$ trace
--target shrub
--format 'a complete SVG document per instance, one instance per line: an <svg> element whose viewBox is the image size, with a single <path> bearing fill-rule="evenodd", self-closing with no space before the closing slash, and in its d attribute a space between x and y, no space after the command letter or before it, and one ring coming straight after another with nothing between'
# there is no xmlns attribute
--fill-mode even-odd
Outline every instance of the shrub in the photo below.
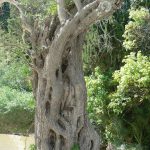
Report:
<svg viewBox="0 0 150 150"><path fill-rule="evenodd" d="M31 144L29 147L29 150L36 150L36 148L35 144Z"/></svg>
<svg viewBox="0 0 150 150"><path fill-rule="evenodd" d="M114 114L115 121L114 125L109 125L107 129L113 135L111 135L114 139L118 141L119 140L124 143L128 144L132 143L141 145L143 149L149 149L150 131L149 122L150 124L150 106L149 108L150 102L150 94L149 90L150 86L150 62L148 57L141 54L141 52L138 52L137 55L134 53L132 53L128 56L123 61L125 64L120 70L115 72L114 75L114 80L118 83L117 90L112 94L110 96L111 101L108 107Z"/></svg>
<svg viewBox="0 0 150 150"><path fill-rule="evenodd" d="M34 119L34 101L31 93L27 92L21 92L19 91L6 86L4 86L0 88L0 121L0 133L26 133L26 132L30 127L33 123Z"/></svg>
<svg viewBox="0 0 150 150"><path fill-rule="evenodd" d="M29 91L31 91L31 83L28 76L29 76L30 72L30 71L27 65L22 62L18 61L20 62L15 62L8 64L9 63L4 63L4 62L0 64L0 84L6 86L8 86L14 89Z"/></svg>
<svg viewBox="0 0 150 150"><path fill-rule="evenodd" d="M86 78L87 87L88 91L88 108L89 116L93 124L95 124L98 129L101 133L103 140L104 144L109 141L115 145L113 146L119 147L123 144L126 145L126 149L143 149L145 150L150 149L149 145L150 135L150 129L149 125L150 121L150 94L149 90L150 86L150 64L149 57L141 55L141 52L136 53L138 54L132 53L123 60L124 64L121 69L115 72L113 76L114 80L111 79L111 74L107 74L101 73L100 68L96 68L94 73L90 76Z"/></svg>
<svg viewBox="0 0 150 150"><path fill-rule="evenodd" d="M130 14L129 18L131 19L127 25L125 27L125 31L123 36L125 39L123 44L126 49L132 51L136 51L140 49L144 54L150 54L150 35L150 15L149 10L143 7L139 9L132 9L130 10Z"/></svg>
<svg viewBox="0 0 150 150"><path fill-rule="evenodd" d="M87 84L88 104L87 108L90 119L93 125L94 124L96 128L99 133L101 132L102 137L103 139L104 144L105 142L105 131L106 125L110 122L110 118L107 107L110 101L108 97L109 90L110 90L112 86L111 79L111 72L106 74L105 74L101 72L99 67L97 67L92 75L88 77L85 77L86 83Z"/></svg>
<svg viewBox="0 0 150 150"><path fill-rule="evenodd" d="M150 85L150 63L148 57L141 54L141 52L138 52L137 57L135 53L132 53L123 60L125 61L123 61L125 64L120 70L115 72L114 75L114 79L118 84L117 91L113 94L111 98L112 98L111 102L109 105L110 108L113 108L113 111L117 113L122 113L125 108L133 109L132 108L132 107L137 106L141 104L145 101L149 99L150 97L149 89Z"/></svg>

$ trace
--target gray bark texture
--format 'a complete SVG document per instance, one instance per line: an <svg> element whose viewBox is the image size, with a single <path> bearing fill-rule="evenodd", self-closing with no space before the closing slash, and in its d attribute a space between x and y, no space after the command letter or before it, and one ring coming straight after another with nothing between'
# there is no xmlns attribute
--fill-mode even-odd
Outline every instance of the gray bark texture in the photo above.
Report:
<svg viewBox="0 0 150 150"><path fill-rule="evenodd" d="M61 13L65 9L61 8L59 14L64 14L54 18L51 22L49 27L45 26L44 30L42 30L41 36L37 36L36 31L32 36L32 47L37 47L42 49L42 44L44 50L40 53L34 57L33 61L34 67L36 71L34 71L34 82L35 88L34 88L36 100L35 134L37 150L73 150L74 145L78 145L80 150L100 150L100 138L99 136L91 125L87 116L86 107L87 95L86 91L86 87L84 79L82 64L82 50L84 39L84 34L90 25L94 23L96 20L101 19L108 16L113 13L116 8L115 2L111 0L112 1L106 1L92 1L87 4L87 2L82 4L83 8L79 12L75 13L73 18L67 19L65 12ZM71 11L74 13L74 10ZM49 40L46 38L49 37ZM58 9L61 7L60 5Z"/></svg>
<svg viewBox="0 0 150 150"><path fill-rule="evenodd" d="M83 72L82 65L82 54L83 36L79 35L78 37L69 40L62 55L60 63L56 55L49 54L46 60L45 64L45 68L39 72L38 79L36 99L37 104L36 109L36 143L39 150L71 150L74 144L79 144L81 150L99 150L99 137L90 124L87 117L85 109L86 107L86 89Z"/></svg>
<svg viewBox="0 0 150 150"><path fill-rule="evenodd" d="M33 91L36 102L35 127L35 137L37 150L73 150L73 145L79 145L80 150L100 150L100 140L99 136L91 125L87 116L86 109L86 102L87 98L86 87L84 79L82 64L82 48L84 40L84 34L90 25L92 25L95 21L100 20L111 15L120 6L121 0L74 0L75 6L66 10L64 0L57 0L58 15L47 17L44 23L42 24L35 20L34 25L28 25L20 4L14 0L0 0L0 3L8 2L16 6L20 13L24 30L30 33L30 41L33 50L32 57L32 62L31 66L33 70Z"/></svg>

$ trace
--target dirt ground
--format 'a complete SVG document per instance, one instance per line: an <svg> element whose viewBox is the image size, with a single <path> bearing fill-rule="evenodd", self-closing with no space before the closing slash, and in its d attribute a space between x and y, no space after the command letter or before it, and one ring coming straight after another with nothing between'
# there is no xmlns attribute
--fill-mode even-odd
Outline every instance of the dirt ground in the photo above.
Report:
<svg viewBox="0 0 150 150"><path fill-rule="evenodd" d="M27 137L25 136L12 135L6 134L0 134L0 150L29 150L29 148L30 144L34 144L34 135L31 135Z"/></svg>

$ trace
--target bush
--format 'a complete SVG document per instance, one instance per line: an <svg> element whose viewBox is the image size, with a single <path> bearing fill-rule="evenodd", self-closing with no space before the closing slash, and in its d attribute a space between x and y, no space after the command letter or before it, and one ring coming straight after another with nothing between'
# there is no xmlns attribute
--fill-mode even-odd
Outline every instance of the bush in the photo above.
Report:
<svg viewBox="0 0 150 150"><path fill-rule="evenodd" d="M138 52L137 57L135 53L132 53L128 56L123 61L125 64L120 70L115 72L114 75L114 79L118 84L117 91L112 95L111 99L112 99L110 104L109 105L110 108L113 108L113 111L117 113L122 113L124 109L128 108L131 109L133 108L131 107L137 106L141 104L145 101L148 101L150 98L149 88L150 86L150 63L148 57L141 54L141 52Z"/></svg>
<svg viewBox="0 0 150 150"><path fill-rule="evenodd" d="M132 150L135 149L141 149L145 150L150 149L149 143L150 137L150 129L149 125L150 121L150 94L149 90L150 86L150 62L148 57L141 54L141 52L136 53L138 54L132 53L123 60L125 64L120 70L115 72L113 76L115 80L112 80L111 75L105 74L100 72L100 68L96 68L95 73L92 75L86 78L88 93L88 108L89 116L91 120L101 132L104 144L108 141L114 144L114 146L118 147L123 144L126 145L126 149Z"/></svg>
<svg viewBox="0 0 150 150"><path fill-rule="evenodd" d="M138 52L137 55L134 53L132 53L128 56L124 60L125 65L118 71L117 70L114 74L114 80L118 83L117 90L111 96L110 94L111 101L108 107L109 109L113 111L117 122L119 122L119 123L116 127L114 126L109 126L109 129L112 135L117 141L121 139L121 142L127 143L127 144L131 143L141 145L143 149L150 149L149 141L150 139L150 129L149 125L150 121L149 115L150 117L150 94L149 90L150 86L150 62L148 57L142 55L141 52ZM115 130L116 128L116 132L111 132ZM119 135L118 137L115 135Z"/></svg>
<svg viewBox="0 0 150 150"><path fill-rule="evenodd" d="M0 64L0 84L6 86L8 86L14 89L17 89L21 91L23 90L26 91L31 91L32 87L31 89L31 81L30 83L29 76L30 72L29 67L25 64L22 62L21 61L17 62L5 63L4 62Z"/></svg>
<svg viewBox="0 0 150 150"><path fill-rule="evenodd" d="M110 118L107 107L110 101L108 95L111 89L113 84L111 81L111 72L105 74L101 72L99 67L97 67L92 75L88 77L85 77L86 83L87 84L88 104L87 109L89 114L90 120L95 126L98 132L102 135L103 141L105 144L105 131L106 125L110 123Z"/></svg>
<svg viewBox="0 0 150 150"><path fill-rule="evenodd" d="M125 31L123 36L125 39L123 44L126 49L132 51L136 51L140 49L143 52L141 53L148 54L149 56L150 52L150 20L150 16L149 9L143 7L139 9L132 9L130 10L130 14L129 18L131 19L127 25L125 27Z"/></svg>
<svg viewBox="0 0 150 150"><path fill-rule="evenodd" d="M29 147L29 150L36 150L36 148L35 144L31 144Z"/></svg>
<svg viewBox="0 0 150 150"><path fill-rule="evenodd" d="M0 88L0 121L0 133L26 133L26 132L30 127L33 123L34 119L34 102L32 94L28 92L21 92L19 91L6 86L4 86Z"/></svg>
<svg viewBox="0 0 150 150"><path fill-rule="evenodd" d="M5 34L1 29L0 32L0 38L2 38L0 41L4 41L0 43L1 46L0 51L0 86L1 84L0 91L0 133L26 133L26 129L27 130L31 128L31 124L33 130L34 114L34 102L33 97L31 93L31 83L29 78L30 74L30 70L29 68L23 55L26 51L22 52L25 48L19 40L18 41L13 39L14 38L9 35L9 33ZM9 46L10 43L15 43L16 45L15 47ZM8 41L10 40L14 41L12 42Z"/></svg>

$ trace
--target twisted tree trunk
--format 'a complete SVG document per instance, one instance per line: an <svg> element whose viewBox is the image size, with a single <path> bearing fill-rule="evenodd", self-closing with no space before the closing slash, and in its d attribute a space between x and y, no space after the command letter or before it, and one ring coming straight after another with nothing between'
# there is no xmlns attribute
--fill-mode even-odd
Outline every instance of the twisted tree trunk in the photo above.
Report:
<svg viewBox="0 0 150 150"><path fill-rule="evenodd" d="M86 109L86 100L87 96L86 93L86 89L83 72L82 65L82 54L83 36L79 35L78 37L69 40L69 42L64 48L62 56L58 58L55 54L53 55L52 53L45 58L43 60L42 64L44 64L35 77L38 83L36 88L37 92L36 101L37 106L36 107L36 142L38 150L71 150L74 144L80 144L80 150L99 150L99 137L90 124L87 117L85 107Z"/></svg>
<svg viewBox="0 0 150 150"><path fill-rule="evenodd" d="M33 59L34 69L36 70L34 75L34 91L36 99L36 112L35 135L37 150L72 150L74 145L78 145L80 150L100 150L100 140L98 135L91 125L88 119L86 112L86 102L87 98L86 89L83 72L82 55L82 48L84 39L83 35L91 24L98 19L101 19L113 13L116 8L115 0L114 1L110 0L101 2L98 0L94 1L90 0L93 1L88 4L84 3L85 7L75 14L72 19L66 19L66 15L60 5L58 8L58 16L60 23L56 24L57 16L51 23L49 27L45 26L44 31L40 31L40 35L38 37L37 31L33 33L32 40L32 47L42 47L42 45L46 45L46 50L42 51ZM49 43L47 43L47 36L49 40ZM57 0L62 2L64 0ZM40 42L40 46L36 46L39 44Z"/></svg>
<svg viewBox="0 0 150 150"><path fill-rule="evenodd" d="M37 19L32 25L27 24L27 19L21 8L22 5L15 0L0 0L0 4L4 2L8 2L16 6L20 13L20 17L22 21L23 29L30 33L30 43L32 46L32 62L31 66L33 70L33 91L36 101L35 131L35 137L37 150L71 150L75 144L79 145L80 150L99 150L100 140L98 135L89 123L86 113L86 101L87 97L86 92L86 88L83 74L82 63L82 49L84 38L83 33L85 33L89 26L97 20L100 20L112 14L120 5L121 0L73 0L75 5L73 8L65 8L65 0L57 0L57 5L58 15L47 17L44 23L39 23Z"/></svg>

